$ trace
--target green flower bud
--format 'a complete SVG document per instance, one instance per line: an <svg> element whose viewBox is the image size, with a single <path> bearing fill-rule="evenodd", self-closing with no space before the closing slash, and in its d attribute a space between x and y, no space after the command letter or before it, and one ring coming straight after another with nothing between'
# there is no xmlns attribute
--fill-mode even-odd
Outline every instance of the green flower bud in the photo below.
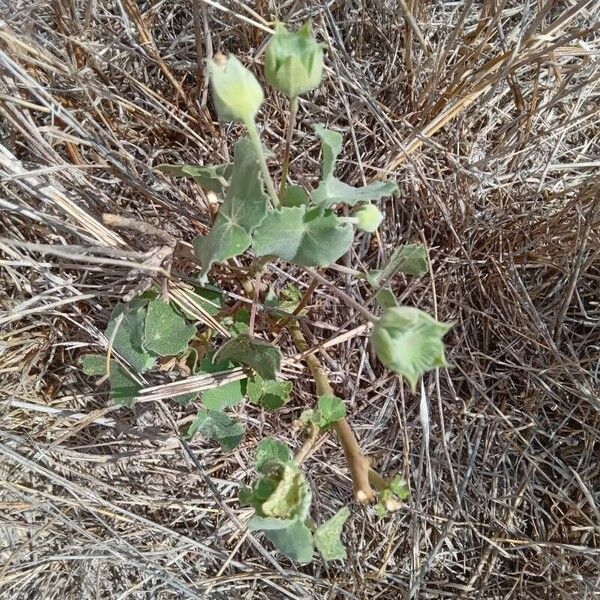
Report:
<svg viewBox="0 0 600 600"><path fill-rule="evenodd" d="M270 41L266 50L264 64L265 76L269 84L276 88L291 98L301 95L317 87L321 81L323 66L323 47L315 41L309 23L306 23L297 33L289 32L283 24L277 24L275 34Z"/></svg>
<svg viewBox="0 0 600 600"><path fill-rule="evenodd" d="M263 90L252 72L243 66L235 56L224 57L218 54L210 65L209 69L214 102L220 119L224 121L239 121L246 122L253 121L264 98Z"/></svg>
<svg viewBox="0 0 600 600"><path fill-rule="evenodd" d="M383 215L379 209L373 204L366 204L353 214L357 220L356 224L357 228L370 233L375 232L383 220Z"/></svg>
<svg viewBox="0 0 600 600"><path fill-rule="evenodd" d="M453 325L438 322L426 313L418 309L410 307L391 307L385 309L382 316L373 328L370 339L378 357L383 364L390 369L404 376L408 381L413 391L420 376L430 370L447 364L445 360L442 337Z"/></svg>

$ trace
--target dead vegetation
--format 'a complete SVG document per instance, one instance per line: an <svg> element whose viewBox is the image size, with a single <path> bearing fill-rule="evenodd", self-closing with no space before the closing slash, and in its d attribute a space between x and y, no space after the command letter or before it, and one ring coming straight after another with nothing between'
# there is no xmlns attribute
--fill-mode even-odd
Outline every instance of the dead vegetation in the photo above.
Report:
<svg viewBox="0 0 600 600"><path fill-rule="evenodd" d="M594 598L600 588L600 400L598 394L600 339L600 248L598 3L588 0L565 2L290 2L81 0L0 0L0 277L0 597L8 599L153 598L305 598L352 599L437 598ZM355 505L345 533L350 552L346 565L320 563L298 569L244 529L245 513L236 506L238 484L251 478L251 454L259 437L274 433L298 449L303 441L290 425L314 396L305 366L288 346L287 376L296 382L293 402L271 419L248 405L239 412L249 431L240 450L226 455L200 438L183 446L175 433L193 414L168 401L169 388L160 387L132 410L116 409L79 371L76 360L84 351L105 349L103 330L113 305L151 275L161 281L160 238L103 225L101 215L108 212L153 225L186 243L211 225L207 199L196 185L168 178L154 168L161 163L213 163L225 160L238 131L218 124L207 100L203 61L219 49L258 65L272 16L296 24L310 17L328 50L327 85L300 104L292 177L310 186L319 155L310 124L318 120L346 133L343 174L350 183L386 176L399 180L401 196L383 205L388 220L379 237L362 236L341 267L374 268L399 244L424 239L431 251L431 276L416 280L397 277L393 285L400 301L426 309L457 324L447 339L454 368L426 378L422 394L413 394L369 356L361 312L320 285L309 312L310 330L337 393L343 396L362 446L384 472L404 471L413 493L405 509L382 521L370 509ZM305 462L321 514L328 516L353 497L340 446L327 438ZM261 116L265 137L277 156L284 143L283 99L272 95ZM370 292L346 276L343 268L326 272L357 304L368 304ZM183 246L173 265L172 292L194 271ZM308 287L307 273L272 265L269 277L279 286L292 279ZM239 289L226 271L216 273L235 303ZM147 386L169 382L166 372Z"/></svg>

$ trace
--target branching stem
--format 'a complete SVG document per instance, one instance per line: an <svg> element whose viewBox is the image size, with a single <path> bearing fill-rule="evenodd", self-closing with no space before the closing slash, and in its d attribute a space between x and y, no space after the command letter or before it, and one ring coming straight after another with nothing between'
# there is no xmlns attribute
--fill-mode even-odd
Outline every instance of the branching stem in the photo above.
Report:
<svg viewBox="0 0 600 600"><path fill-rule="evenodd" d="M347 420L344 418L334 423L333 427L345 454L353 483L353 487L356 499L361 502L368 502L374 499L375 490L383 490L386 486L386 480L371 468L369 459L364 455L352 430ZM304 358L315 382L316 391L318 396L334 394L325 370L315 354L309 354ZM311 350L298 324L294 323L289 327L295 344L302 353ZM308 438L308 443L303 446L302 451L304 457L308 454L312 446L316 443L318 436L314 435Z"/></svg>

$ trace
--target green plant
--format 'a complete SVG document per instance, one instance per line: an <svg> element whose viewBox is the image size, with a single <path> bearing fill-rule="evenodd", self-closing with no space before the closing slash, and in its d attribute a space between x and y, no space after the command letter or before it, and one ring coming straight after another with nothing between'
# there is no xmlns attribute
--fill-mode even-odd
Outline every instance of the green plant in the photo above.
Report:
<svg viewBox="0 0 600 600"><path fill-rule="evenodd" d="M225 411L246 399L268 411L279 409L290 399L292 383L281 378L282 351L270 341L272 333L286 329L309 367L317 392L316 406L303 411L300 421L308 437L294 457L287 446L269 437L258 444L255 461L257 481L240 491L240 501L255 511L248 528L262 531L283 554L302 563L310 561L316 548L326 561L347 557L340 536L350 509L344 508L319 526L310 518L312 492L301 467L320 436L332 431L337 435L347 460L357 501L376 501L379 514L398 509L409 492L402 476L382 477L362 451L347 420L344 400L334 394L326 373L316 354L311 352L299 322L314 285L305 295L292 286L263 294L259 284L269 261L279 259L309 270L314 278L324 279L310 267L328 267L350 249L356 229L374 233L384 216L373 201L397 193L396 183L380 181L353 188L335 177L336 163L342 149L342 134L315 124L314 131L321 143L321 182L312 192L287 182L289 155L299 96L317 87L323 71L323 52L307 25L294 34L279 25L265 53L266 80L289 97L291 110L279 188L275 186L255 121L265 93L253 74L234 57L218 57L210 67L213 97L220 119L243 122L248 135L235 143L233 164L210 166L162 166L163 172L190 177L222 200L210 232L193 240L194 253L201 269L195 289L186 291L185 298L217 324L201 332L189 323L189 313L181 302L165 301L149 291L126 305L120 303L113 311L106 332L109 349L108 356L90 355L81 358L84 372L109 378L113 400L129 406L140 391L140 376L160 364L194 374L237 373L242 375L202 392L202 406L185 435L200 434L219 443L225 452L238 446L245 429ZM361 309L374 324L370 340L382 364L406 378L413 390L422 373L445 364L442 337L451 326L437 321L417 308L400 307L387 283L398 270L417 277L427 271L427 254L421 245L400 246L379 270L359 275L371 286L383 312L379 318ZM218 288L207 282L214 265L230 269L229 260L251 249L256 258L248 269L235 268L246 296L264 309L264 325L260 336L247 311L224 304ZM185 393L174 398L183 405L196 401L197 393ZM350 216L340 216L336 211L345 206L353 211Z"/></svg>

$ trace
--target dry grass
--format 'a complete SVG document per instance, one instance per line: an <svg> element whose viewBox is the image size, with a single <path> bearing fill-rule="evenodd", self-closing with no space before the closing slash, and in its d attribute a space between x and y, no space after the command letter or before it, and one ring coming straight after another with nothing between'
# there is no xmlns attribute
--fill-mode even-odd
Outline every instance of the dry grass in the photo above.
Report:
<svg viewBox="0 0 600 600"><path fill-rule="evenodd" d="M293 177L311 185L319 153L310 122L323 121L347 134L342 173L349 182L388 176L398 179L402 194L384 205L387 219L379 239L362 236L344 263L349 268L375 267L397 244L424 238L432 255L432 277L393 281L399 298L457 322L447 341L455 368L427 377L421 396L412 394L369 356L361 315L325 287L317 287L310 314L313 343L335 341L321 355L365 450L378 458L381 470L409 473L412 495L406 508L386 520L355 506L345 534L351 553L346 565L315 563L299 569L274 552L261 536L247 536L236 498L239 482L250 480L252 448L261 436L274 433L298 449L301 441L289 426L313 395L305 369L284 340L296 391L292 404L271 419L249 406L239 412L249 432L241 449L226 456L200 438L185 448L174 431L193 413L162 400L143 402L130 411L111 407L103 387L96 390L75 366L80 353L106 347L103 330L112 306L153 270L135 270L150 259L158 240L102 226L100 216L105 211L149 222L188 242L211 223L201 191L189 182L171 180L153 169L162 162L221 162L239 131L218 125L206 101L203 60L215 50L231 51L260 64L268 2L221 3L107 0L0 0L0 176L0 287L0 597L5 599L176 598L244 599L547 598L587 599L600 596L600 401L598 394L600 340L599 65L598 3L587 0L563 2L504 1L279 3L276 14L296 24L310 15L328 48L329 73L324 87L301 104ZM327 516L351 499L351 487L338 443L328 438L307 462L318 513ZM272 97L261 113L267 142L281 151L286 103ZM337 270L326 274L362 305L370 292ZM269 274L279 285L291 278L307 286L307 274L273 265ZM175 265L183 275L194 267L183 257Z"/></svg>

